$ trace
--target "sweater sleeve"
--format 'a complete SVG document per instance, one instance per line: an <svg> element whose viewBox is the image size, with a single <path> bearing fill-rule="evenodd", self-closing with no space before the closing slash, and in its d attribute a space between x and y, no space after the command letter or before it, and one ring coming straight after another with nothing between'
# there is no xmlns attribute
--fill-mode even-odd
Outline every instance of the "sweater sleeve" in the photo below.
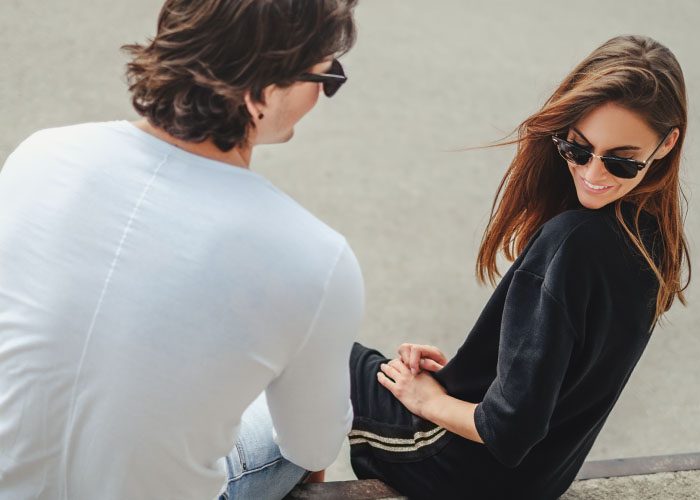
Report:
<svg viewBox="0 0 700 500"><path fill-rule="evenodd" d="M348 368L349 355L363 316L364 304L364 289L360 268L352 251L346 245L328 281L324 298L318 309L307 340L299 352L281 375L268 386L266 393L275 431L274 436L283 456L292 462L308 470L322 470L331 464L336 458L351 426L353 414L350 398L350 376Z"/></svg>
<svg viewBox="0 0 700 500"><path fill-rule="evenodd" d="M522 461L532 447L547 435L550 419L557 401L561 385L570 361L576 335L565 310L546 287L542 277L524 270L517 270L507 294L502 318L496 376L475 412L475 421L477 429L486 446L499 461L509 467L515 467Z"/></svg>

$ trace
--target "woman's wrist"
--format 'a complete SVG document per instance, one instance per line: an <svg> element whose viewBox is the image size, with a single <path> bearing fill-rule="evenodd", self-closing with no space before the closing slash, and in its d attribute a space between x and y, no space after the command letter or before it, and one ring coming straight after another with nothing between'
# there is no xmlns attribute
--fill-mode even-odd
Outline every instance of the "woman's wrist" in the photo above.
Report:
<svg viewBox="0 0 700 500"><path fill-rule="evenodd" d="M444 419L445 410L451 399L455 399L445 393L438 394L427 400L421 409L421 413L419 416L424 419L440 425L442 425L436 421Z"/></svg>
<svg viewBox="0 0 700 500"><path fill-rule="evenodd" d="M474 414L477 404L461 400L453 397L447 394L440 394L428 400L422 409L421 413L421 417L442 427L453 433L461 436L465 438L482 444L483 442L475 426Z"/></svg>

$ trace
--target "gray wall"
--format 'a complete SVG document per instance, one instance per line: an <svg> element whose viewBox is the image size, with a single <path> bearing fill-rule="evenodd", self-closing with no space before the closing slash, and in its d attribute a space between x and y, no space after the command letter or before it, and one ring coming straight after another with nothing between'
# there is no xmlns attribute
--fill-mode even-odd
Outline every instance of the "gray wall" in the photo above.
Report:
<svg viewBox="0 0 700 500"><path fill-rule="evenodd" d="M364 0L358 9L359 39L355 49L343 59L351 80L334 99L322 101L299 126L291 144L257 149L252 166L348 237L362 264L367 286L368 311L360 340L390 353L402 340L435 343L451 354L460 345L491 291L476 284L473 271L475 255L495 190L513 151L508 148L460 152L454 150L500 139L537 108L572 67L598 45L619 33L651 34L674 50L684 69L690 98L690 122L683 175L691 201L686 225L696 269L700 269L697 241L700 234L700 204L694 197L698 184L700 79L699 37L700 3L693 0L608 1L594 0L579 3L506 1L476 2L461 0ZM36 129L86 121L133 118L122 74L125 59L117 49L122 43L141 41L153 32L161 0L86 1L70 0L0 0L0 165L21 140ZM674 306L664 327L659 328L589 458L604 458L700 451L700 399L696 385L700 377L700 315L698 286L689 289L689 307ZM346 449L330 472L330 478L348 477Z"/></svg>

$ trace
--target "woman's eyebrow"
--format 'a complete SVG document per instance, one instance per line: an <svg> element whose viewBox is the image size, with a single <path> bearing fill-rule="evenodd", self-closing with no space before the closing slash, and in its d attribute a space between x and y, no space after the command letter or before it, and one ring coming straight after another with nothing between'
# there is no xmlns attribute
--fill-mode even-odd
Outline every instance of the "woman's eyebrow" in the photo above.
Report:
<svg viewBox="0 0 700 500"><path fill-rule="evenodd" d="M607 151L636 151L641 149L640 147L631 145L624 145L626 146L621 146L608 149ZM572 126L573 131L582 138L590 145L593 144L587 139L583 133L579 130Z"/></svg>

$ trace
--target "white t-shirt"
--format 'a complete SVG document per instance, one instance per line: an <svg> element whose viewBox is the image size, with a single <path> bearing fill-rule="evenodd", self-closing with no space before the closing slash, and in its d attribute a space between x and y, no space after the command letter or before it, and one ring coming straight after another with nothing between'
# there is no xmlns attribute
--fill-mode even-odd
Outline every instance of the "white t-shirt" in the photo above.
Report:
<svg viewBox="0 0 700 500"><path fill-rule="evenodd" d="M216 497L226 482L222 458L232 449L242 411L265 390L282 453L291 461L312 471L324 468L335 459L352 420L347 359L363 313L363 282L356 259L342 236L333 231L258 174L189 153L145 133L128 122L108 122L45 130L32 135L9 157L0 175L0 499L101 500L177 499L204 500Z"/></svg>

